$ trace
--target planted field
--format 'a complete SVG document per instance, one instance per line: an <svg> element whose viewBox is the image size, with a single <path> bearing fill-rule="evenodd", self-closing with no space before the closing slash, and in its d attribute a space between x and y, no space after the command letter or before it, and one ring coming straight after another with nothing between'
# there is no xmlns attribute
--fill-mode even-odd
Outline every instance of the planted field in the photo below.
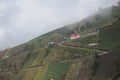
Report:
<svg viewBox="0 0 120 80"><path fill-rule="evenodd" d="M50 64L46 75L45 76L45 80L51 80L49 79L58 80L62 80L64 77L65 76L70 64L69 62L63 62L65 63L60 63Z"/></svg>
<svg viewBox="0 0 120 80"><path fill-rule="evenodd" d="M32 70L26 71L22 80L33 80L35 75L36 75L38 69L34 69L36 70Z"/></svg>
<svg viewBox="0 0 120 80"><path fill-rule="evenodd" d="M45 54L46 54L46 50L41 48L39 49L35 49L31 54L26 61L25 65L23 67L25 68L32 67L40 65L43 59Z"/></svg>
<svg viewBox="0 0 120 80"><path fill-rule="evenodd" d="M32 80L44 80L46 72L47 72L48 68L48 66L44 66L40 68L39 69L34 77L34 79Z"/></svg>
<svg viewBox="0 0 120 80"><path fill-rule="evenodd" d="M64 80L77 80L78 76L79 76L79 72L82 65L82 60L80 59L75 59L77 60L73 60L71 65L70 66L68 71L67 72Z"/></svg>

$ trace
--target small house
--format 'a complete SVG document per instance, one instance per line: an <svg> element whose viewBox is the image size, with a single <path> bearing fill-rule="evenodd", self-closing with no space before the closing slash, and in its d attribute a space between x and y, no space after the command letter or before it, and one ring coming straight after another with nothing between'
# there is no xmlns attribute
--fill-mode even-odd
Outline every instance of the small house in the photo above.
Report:
<svg viewBox="0 0 120 80"><path fill-rule="evenodd" d="M70 37L71 40L75 39L80 38L80 34L71 34Z"/></svg>
<svg viewBox="0 0 120 80"><path fill-rule="evenodd" d="M93 47L98 45L98 43L89 43L88 46Z"/></svg>
<svg viewBox="0 0 120 80"><path fill-rule="evenodd" d="M54 42L49 42L48 45L48 47L52 47L58 43Z"/></svg>

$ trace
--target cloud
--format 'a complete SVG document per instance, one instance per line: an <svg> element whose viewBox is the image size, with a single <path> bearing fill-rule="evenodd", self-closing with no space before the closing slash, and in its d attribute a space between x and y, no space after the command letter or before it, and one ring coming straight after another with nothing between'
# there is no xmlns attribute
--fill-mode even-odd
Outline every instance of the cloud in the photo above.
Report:
<svg viewBox="0 0 120 80"><path fill-rule="evenodd" d="M0 43L0 49L7 48L5 47L21 44L19 43L23 43L31 39L47 32L52 30L63 26L69 24L73 23L82 19L94 13L98 10L99 7L108 7L116 3L118 0L79 0L52 0L54 1L48 0L0 0Z"/></svg>
<svg viewBox="0 0 120 80"><path fill-rule="evenodd" d="M5 30L1 28L0 29L0 41L2 39L5 34Z"/></svg>

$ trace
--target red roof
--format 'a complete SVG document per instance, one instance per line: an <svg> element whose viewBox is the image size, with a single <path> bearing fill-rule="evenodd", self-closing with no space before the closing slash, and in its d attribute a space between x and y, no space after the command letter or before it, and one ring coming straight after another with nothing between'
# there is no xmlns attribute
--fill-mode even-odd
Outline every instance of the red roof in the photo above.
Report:
<svg viewBox="0 0 120 80"><path fill-rule="evenodd" d="M71 34L71 37L75 37L80 36L80 34Z"/></svg>
<svg viewBox="0 0 120 80"><path fill-rule="evenodd" d="M71 37L76 37L76 34L71 34Z"/></svg>

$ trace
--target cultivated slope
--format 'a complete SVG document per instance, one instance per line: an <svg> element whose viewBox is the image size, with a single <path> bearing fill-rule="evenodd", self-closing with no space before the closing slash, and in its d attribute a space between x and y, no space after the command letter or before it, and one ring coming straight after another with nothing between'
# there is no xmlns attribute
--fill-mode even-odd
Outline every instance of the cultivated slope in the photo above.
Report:
<svg viewBox="0 0 120 80"><path fill-rule="evenodd" d="M120 30L120 21L115 18L114 16L114 12L111 12L111 7L107 9L104 9L93 15L81 21L61 28L50 32L36 38L24 44L22 44L13 48L7 49L3 51L0 52L0 80L115 80L119 79L120 73L119 71L120 67L118 64L120 64L119 55L119 50L120 44L119 46L120 36L119 38ZM70 41L70 34L74 34L72 33L77 33L84 37L74 40ZM52 47L46 47L48 43L48 42L53 41L58 43L59 44ZM119 14L120 10L118 5L112 9L113 10L115 10L115 13ZM89 46L90 43L97 43L100 45L94 46ZM93 33L97 33L93 35L87 35ZM107 50L107 52L105 51L103 50ZM63 38L66 37L66 39Z"/></svg>

